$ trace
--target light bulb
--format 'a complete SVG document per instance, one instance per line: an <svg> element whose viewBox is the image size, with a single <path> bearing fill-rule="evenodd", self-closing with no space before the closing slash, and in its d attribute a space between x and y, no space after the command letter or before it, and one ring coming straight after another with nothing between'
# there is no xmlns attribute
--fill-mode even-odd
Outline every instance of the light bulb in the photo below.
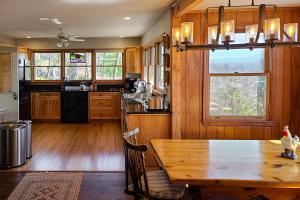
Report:
<svg viewBox="0 0 300 200"><path fill-rule="evenodd" d="M58 44L57 42L57 47L62 48L63 44L60 42Z"/></svg>
<svg viewBox="0 0 300 200"><path fill-rule="evenodd" d="M294 29L291 25L288 30L288 35L291 36L294 34Z"/></svg>

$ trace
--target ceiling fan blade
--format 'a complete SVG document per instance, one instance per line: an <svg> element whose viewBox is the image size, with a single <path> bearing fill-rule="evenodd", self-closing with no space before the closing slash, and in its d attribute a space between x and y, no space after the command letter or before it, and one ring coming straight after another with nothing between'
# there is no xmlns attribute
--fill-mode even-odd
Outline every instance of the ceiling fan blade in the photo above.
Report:
<svg viewBox="0 0 300 200"><path fill-rule="evenodd" d="M84 42L85 40L86 39L81 39L73 38L69 38L70 41L79 42Z"/></svg>

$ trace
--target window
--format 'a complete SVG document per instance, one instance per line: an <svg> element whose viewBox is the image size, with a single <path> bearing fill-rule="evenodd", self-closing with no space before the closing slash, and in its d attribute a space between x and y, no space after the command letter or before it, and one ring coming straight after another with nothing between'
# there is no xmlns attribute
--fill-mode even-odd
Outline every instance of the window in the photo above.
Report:
<svg viewBox="0 0 300 200"><path fill-rule="evenodd" d="M164 89L164 47L162 42L157 45L158 47L158 63L156 67L156 88L159 89Z"/></svg>
<svg viewBox="0 0 300 200"><path fill-rule="evenodd" d="M122 52L97 52L96 55L96 80L122 80L122 69L123 64L122 59Z"/></svg>
<svg viewBox="0 0 300 200"><path fill-rule="evenodd" d="M34 80L42 81L47 80L61 80L61 53L53 52L34 52L33 55L33 66L34 76Z"/></svg>
<svg viewBox="0 0 300 200"><path fill-rule="evenodd" d="M155 53L156 53L155 51L155 47L151 47L151 62L149 68L149 83L151 83L154 87L155 79L155 64L156 64L155 60L156 56Z"/></svg>
<svg viewBox="0 0 300 200"><path fill-rule="evenodd" d="M18 58L19 62L19 80L21 80L30 81L31 79L31 72L30 61L28 59L27 53L19 52L19 60ZM24 71L25 68L25 73Z"/></svg>
<svg viewBox="0 0 300 200"><path fill-rule="evenodd" d="M149 57L149 50L147 49L145 50L144 51L144 62L143 73L144 79L147 83L148 81L148 67L150 63L149 60L150 62Z"/></svg>
<svg viewBox="0 0 300 200"><path fill-rule="evenodd" d="M65 80L91 80L92 78L91 74L92 68L92 53L90 52L77 52L75 53L65 53ZM71 63L71 58L70 56L75 54L84 59L76 61L76 59L74 59Z"/></svg>
<svg viewBox="0 0 300 200"><path fill-rule="evenodd" d="M266 118L267 112L267 107L266 103L267 95L267 89L268 75L265 69L265 49L243 50L237 49L239 50L218 50L209 52L209 62L208 77L209 85L208 89L209 95L208 114L209 118L235 117L242 118L248 117L249 118ZM236 36L236 43L245 43L245 33L238 33Z"/></svg>

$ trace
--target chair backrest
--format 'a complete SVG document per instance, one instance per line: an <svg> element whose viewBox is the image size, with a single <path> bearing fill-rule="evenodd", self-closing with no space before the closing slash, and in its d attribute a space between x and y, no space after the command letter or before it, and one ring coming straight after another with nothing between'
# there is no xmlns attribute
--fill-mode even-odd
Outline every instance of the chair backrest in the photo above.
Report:
<svg viewBox="0 0 300 200"><path fill-rule="evenodd" d="M137 135L139 132L139 128L136 128L128 132L123 133L123 137L130 141L134 144L137 144Z"/></svg>
<svg viewBox="0 0 300 200"><path fill-rule="evenodd" d="M125 154L126 154L128 159L127 158L128 169L130 173L132 182L134 189L134 194L137 196L142 197L149 194L149 190L147 177L145 167L144 152L148 151L148 146L146 145L137 145L132 143L124 136L123 135Z"/></svg>

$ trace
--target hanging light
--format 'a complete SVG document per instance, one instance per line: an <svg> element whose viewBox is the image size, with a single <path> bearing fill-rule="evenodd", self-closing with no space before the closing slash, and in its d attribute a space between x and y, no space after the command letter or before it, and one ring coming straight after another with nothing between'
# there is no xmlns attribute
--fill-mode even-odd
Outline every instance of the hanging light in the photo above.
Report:
<svg viewBox="0 0 300 200"><path fill-rule="evenodd" d="M297 42L298 40L297 35L298 37L298 23L287 23L289 24L284 24L284 29L285 33L290 37L288 38L285 34L284 37L284 42L288 42L292 40L293 42Z"/></svg>
<svg viewBox="0 0 300 200"><path fill-rule="evenodd" d="M264 30L265 40L268 41L280 40L280 19L278 18L274 18L272 19L266 19L264 23Z"/></svg>
<svg viewBox="0 0 300 200"><path fill-rule="evenodd" d="M172 31L172 44L177 46L178 45L180 44L181 36L181 28L173 28Z"/></svg>
<svg viewBox="0 0 300 200"><path fill-rule="evenodd" d="M181 43L186 44L192 44L193 42L193 22L185 22L181 24Z"/></svg>
<svg viewBox="0 0 300 200"><path fill-rule="evenodd" d="M234 20L229 20L227 21L222 21L221 24L221 39L223 43L227 43L227 44L234 41L235 37L235 29Z"/></svg>
<svg viewBox="0 0 300 200"><path fill-rule="evenodd" d="M218 44L217 38L218 30L218 26L211 26L213 27L208 27L208 44Z"/></svg>
<svg viewBox="0 0 300 200"><path fill-rule="evenodd" d="M248 43L254 43L257 35L258 28L258 24L254 24L252 25L248 25L245 27L246 33L246 41L248 41Z"/></svg>

